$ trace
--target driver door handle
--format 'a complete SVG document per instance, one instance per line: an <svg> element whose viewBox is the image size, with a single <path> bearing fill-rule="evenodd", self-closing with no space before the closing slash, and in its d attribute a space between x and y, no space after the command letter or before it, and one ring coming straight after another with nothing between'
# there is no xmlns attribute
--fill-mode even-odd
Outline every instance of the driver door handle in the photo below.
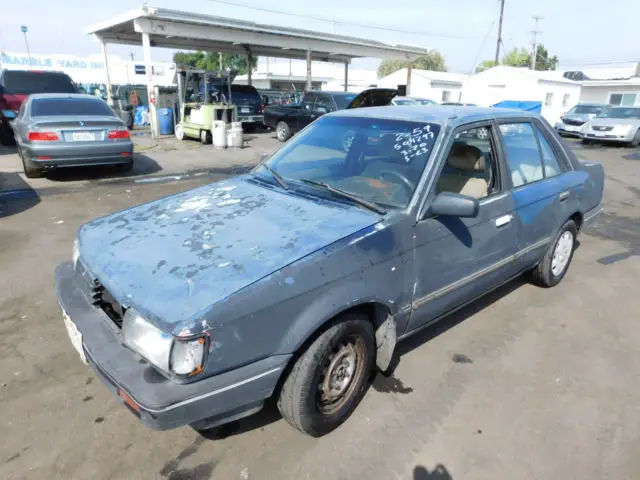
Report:
<svg viewBox="0 0 640 480"><path fill-rule="evenodd" d="M559 194L559 198L560 202L566 201L569 197L570 193L569 191L565 191Z"/></svg>
<svg viewBox="0 0 640 480"><path fill-rule="evenodd" d="M498 228L503 227L503 226L508 224L513 219L513 215L508 214L500 217L495 220L495 226Z"/></svg>

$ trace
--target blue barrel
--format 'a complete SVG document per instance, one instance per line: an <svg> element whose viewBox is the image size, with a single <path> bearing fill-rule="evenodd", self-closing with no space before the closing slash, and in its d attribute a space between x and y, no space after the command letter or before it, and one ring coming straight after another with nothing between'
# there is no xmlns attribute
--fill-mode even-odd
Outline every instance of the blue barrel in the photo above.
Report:
<svg viewBox="0 0 640 480"><path fill-rule="evenodd" d="M170 135L174 134L174 125L173 108L159 108L157 112L158 117L159 129L159 133L162 135Z"/></svg>

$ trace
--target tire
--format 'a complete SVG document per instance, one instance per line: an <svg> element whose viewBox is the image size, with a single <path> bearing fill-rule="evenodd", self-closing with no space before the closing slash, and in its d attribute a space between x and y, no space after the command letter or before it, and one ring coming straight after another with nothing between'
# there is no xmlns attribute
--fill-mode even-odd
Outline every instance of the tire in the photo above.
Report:
<svg viewBox="0 0 640 480"><path fill-rule="evenodd" d="M249 133L253 133L256 131L257 127L256 123L243 123L242 127L244 132Z"/></svg>
<svg viewBox="0 0 640 480"><path fill-rule="evenodd" d="M276 136L279 141L284 142L290 138L291 136L291 132L290 128L287 123L283 121L279 121L276 125Z"/></svg>
<svg viewBox="0 0 640 480"><path fill-rule="evenodd" d="M640 129L638 129L635 134L632 140L629 145L630 147L634 148L639 146L640 144Z"/></svg>
<svg viewBox="0 0 640 480"><path fill-rule="evenodd" d="M304 433L316 437L324 435L334 430L349 417L365 394L375 359L375 342L372 324L360 315L353 314L345 316L319 336L298 359L285 380L278 399L278 409L287 422ZM334 398L330 400L331 393L324 393L329 387L329 381L332 377L335 381L333 392Z"/></svg>
<svg viewBox="0 0 640 480"><path fill-rule="evenodd" d="M24 171L26 177L31 179L36 178L41 178L43 175L43 170L36 167L31 166L27 163L22 155L19 156L22 158L22 162Z"/></svg>
<svg viewBox="0 0 640 480"><path fill-rule="evenodd" d="M557 285L564 277L569 268L574 254L577 235L577 226L573 220L568 220L562 227L552 243L549 246L545 254L538 265L532 271L532 279L534 283L540 286L548 288Z"/></svg>
<svg viewBox="0 0 640 480"><path fill-rule="evenodd" d="M201 130L200 133L200 139L202 144L211 144L212 142L212 135L210 130Z"/></svg>
<svg viewBox="0 0 640 480"><path fill-rule="evenodd" d="M15 145L15 141L12 128L7 122L0 123L0 144L4 146L11 146Z"/></svg>
<svg viewBox="0 0 640 480"><path fill-rule="evenodd" d="M589 139L583 138L582 137L581 142L584 145L589 145L593 142Z"/></svg>

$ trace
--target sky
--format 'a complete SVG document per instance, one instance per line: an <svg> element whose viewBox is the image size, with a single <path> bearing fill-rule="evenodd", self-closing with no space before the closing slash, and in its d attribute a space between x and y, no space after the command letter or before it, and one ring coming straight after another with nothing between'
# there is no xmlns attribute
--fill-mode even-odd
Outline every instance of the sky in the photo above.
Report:
<svg viewBox="0 0 640 480"><path fill-rule="evenodd" d="M155 6L237 18L259 22L375 39L386 42L415 45L440 51L444 56L448 71L469 74L480 61L494 58L496 43L500 0L321 0L314 2L298 0L281 0L275 3L258 0L192 0L188 2L173 0L158 0L147 2ZM559 56L561 69L570 69L625 66L640 61L640 0L506 0L503 29L503 46L508 50L517 47L531 48L534 15L543 17L538 24L539 38L551 55ZM53 9L50 0L3 0L0 22L0 52L25 52L24 38L20 30L21 25L28 26L28 39L31 53L88 55L100 53L100 43L83 33L84 27L113 17L125 11L140 6L141 2L129 0L110 0L106 2L91 2L76 0L59 0ZM109 53L142 59L141 47L109 46ZM351 64L355 68L375 69L379 61L372 59L358 59ZM172 51L154 48L153 59L160 61L171 60ZM367 28L346 24L350 22L400 30L404 32ZM267 12L226 2L287 12L295 15ZM308 15L328 20L300 17Z"/></svg>

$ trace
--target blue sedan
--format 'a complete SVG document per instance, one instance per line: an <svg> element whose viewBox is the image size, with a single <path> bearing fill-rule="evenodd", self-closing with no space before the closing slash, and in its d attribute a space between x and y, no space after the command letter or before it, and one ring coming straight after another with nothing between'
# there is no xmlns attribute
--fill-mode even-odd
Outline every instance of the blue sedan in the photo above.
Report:
<svg viewBox="0 0 640 480"><path fill-rule="evenodd" d="M316 437L330 432L347 419L365 393L372 370L389 368L397 342L519 275L529 273L534 282L546 288L558 284L568 272L579 233L601 210L604 174L600 164L579 162L544 119L524 111L465 107L417 107L357 109L337 112L319 118L248 174L155 201L87 223L80 228L72 260L56 268L56 289L71 343L104 383L144 424L161 430L187 424L201 431L259 411L268 397L276 397L282 417L299 430Z"/></svg>

